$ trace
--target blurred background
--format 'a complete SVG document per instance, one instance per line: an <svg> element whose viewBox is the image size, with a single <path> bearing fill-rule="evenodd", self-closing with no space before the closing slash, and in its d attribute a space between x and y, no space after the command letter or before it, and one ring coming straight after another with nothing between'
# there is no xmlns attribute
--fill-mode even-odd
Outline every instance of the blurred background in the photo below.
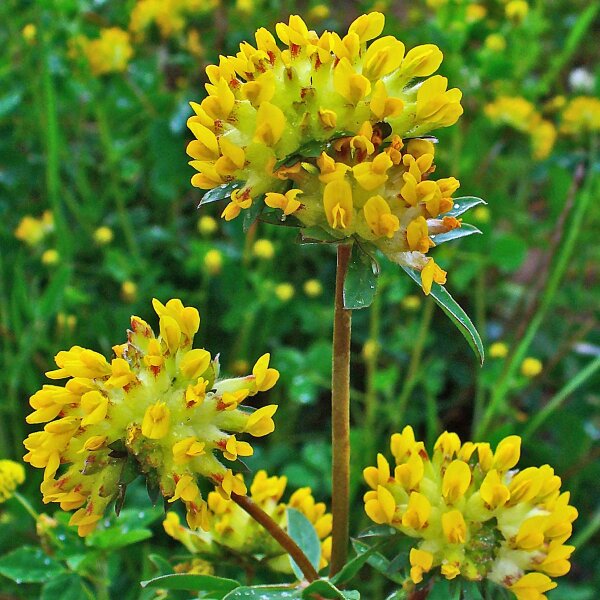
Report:
<svg viewBox="0 0 600 600"><path fill-rule="evenodd" d="M189 103L204 98L205 68L223 54L235 54L242 40L253 42L254 31L300 13L312 29L344 31L357 15L375 9L386 13L385 34L395 35L410 48L423 43L436 43L446 56L439 72L463 92L464 116L450 129L438 131L437 175L461 179L460 195L482 197L489 203L466 216L483 234L437 248L434 258L450 272L447 287L472 317L484 340L488 359L481 369L459 332L397 267L382 260L377 301L368 309L354 312L352 384L353 420L353 532L364 526L362 469L388 448L389 435L410 423L430 445L444 428L456 431L466 441L474 432L494 443L509 432L524 435L522 465L552 464L581 514L575 524L573 569L548 596L553 599L594 600L600 592L600 405L600 247L597 233L600 222L598 141L600 134L600 3L587 0L505 1L432 0L322 3L279 0L38 0L2 0L0 7L0 371L0 458L21 459L29 396L40 387L56 353L77 343L110 356L112 345L123 342L131 313L156 325L150 299L177 298L200 309L202 324L197 343L220 355L225 373L245 374L263 352L269 351L282 379L267 399L280 405L275 433L259 443L249 465L288 477L291 489L309 484L317 498L329 502L329 394L334 252L328 245L299 245L294 229L257 223L244 233L241 221L222 222L219 203L197 210L202 191L191 187L187 155ZM149 526L156 535L132 553L104 547L111 598L142 598L137 581L152 570L147 554L170 552L172 541L164 534L157 516ZM0 505L0 554L15 548L15 541L39 544L35 523L15 500ZM18 586L0 575L0 598L38 598L36 584ZM37 511L44 510L38 489L42 474L28 468L23 494ZM377 587L364 572L365 597L377 600ZM125 504L135 509L145 504L134 488Z"/></svg>

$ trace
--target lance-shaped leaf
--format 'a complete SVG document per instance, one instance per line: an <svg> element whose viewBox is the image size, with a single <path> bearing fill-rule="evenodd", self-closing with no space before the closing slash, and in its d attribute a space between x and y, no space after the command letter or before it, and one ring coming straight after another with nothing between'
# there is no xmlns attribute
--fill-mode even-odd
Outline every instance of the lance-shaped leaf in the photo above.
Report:
<svg viewBox="0 0 600 600"><path fill-rule="evenodd" d="M379 269L375 258L366 252L360 244L354 243L352 250L352 254L344 282L343 296L344 300L344 308L354 310L368 307L373 301L377 287L377 278L379 273Z"/></svg>
<svg viewBox="0 0 600 600"><path fill-rule="evenodd" d="M287 513L288 533L300 548L309 560L315 569L318 571L321 557L321 546L319 538L315 529L311 522L300 512L292 508L288 508ZM299 579L303 579L304 575L300 569L292 559L290 559L291 564L295 574Z"/></svg>
<svg viewBox="0 0 600 600"><path fill-rule="evenodd" d="M222 600L288 600L300 598L301 592L292 588L291 586L281 585L262 585L258 586L242 586L228 593Z"/></svg>
<svg viewBox="0 0 600 600"><path fill-rule="evenodd" d="M149 580L142 581L140 585L144 588L159 588L169 590L178 590L195 591L212 592L225 594L237 588L240 584L235 580L207 575L183 573L177 573L159 576Z"/></svg>
<svg viewBox="0 0 600 600"><path fill-rule="evenodd" d="M463 214L472 208L479 205L488 205L483 199L477 197L467 196L453 199L454 205L451 210L444 214L444 216L450 216L457 217Z"/></svg>
<svg viewBox="0 0 600 600"><path fill-rule="evenodd" d="M244 181L233 181L228 183L223 184L205 192L198 206L198 208L207 204L226 199L230 197L232 192L244 185Z"/></svg>
<svg viewBox="0 0 600 600"><path fill-rule="evenodd" d="M301 597L304 600L360 600L360 596L359 592L355 591L340 590L328 580L324 579L320 579L313 582L308 586L304 590Z"/></svg>
<svg viewBox="0 0 600 600"><path fill-rule="evenodd" d="M462 226L446 232L432 235L430 236L433 241L437 245L453 240L468 236L474 234L481 234L482 232L476 227L470 224L462 224Z"/></svg>
<svg viewBox="0 0 600 600"><path fill-rule="evenodd" d="M471 347L481 364L484 362L484 348L480 337L474 325L466 313L443 286L433 282L430 295L455 325L463 335ZM421 287L420 275L408 267L402 266L403 269L415 283Z"/></svg>

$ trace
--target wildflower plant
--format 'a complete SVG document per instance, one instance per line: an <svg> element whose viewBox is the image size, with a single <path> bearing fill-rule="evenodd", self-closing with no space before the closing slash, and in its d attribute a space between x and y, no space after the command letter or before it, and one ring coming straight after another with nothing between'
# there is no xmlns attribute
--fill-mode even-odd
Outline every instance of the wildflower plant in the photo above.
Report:
<svg viewBox="0 0 600 600"><path fill-rule="evenodd" d="M243 480L235 476L232 467L237 458L252 455L253 447L236 436L243 434L255 437L265 436L273 431L276 405L267 405L254 411L241 406L248 398L273 388L280 374L270 367L268 353L258 360L251 375L232 379L221 378L218 356L213 358L208 350L191 348L201 322L198 311L173 299L164 304L155 299L152 304L159 317L159 335L141 318L133 316L125 344L113 346L114 357L110 362L98 352L77 346L58 353L55 359L58 368L45 374L52 380L68 380L64 385L46 385L31 397L30 403L34 411L26 418L29 424L45 424L43 431L31 433L24 443L28 451L24 459L35 467L45 469L41 489L45 502L57 502L63 510L74 511L70 523L77 526L80 535L85 536L95 529L109 504L116 499L118 511L123 502L126 485L137 472L143 473L154 496L162 495L171 503L180 499L185 505L188 524L192 527L208 528L208 507L199 487L203 480L209 480L224 498L247 493Z"/></svg>

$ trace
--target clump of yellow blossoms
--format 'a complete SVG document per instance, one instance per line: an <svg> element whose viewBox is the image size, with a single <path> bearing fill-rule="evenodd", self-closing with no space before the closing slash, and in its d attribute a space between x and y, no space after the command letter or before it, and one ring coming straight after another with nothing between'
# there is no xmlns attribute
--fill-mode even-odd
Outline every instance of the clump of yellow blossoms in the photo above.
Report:
<svg viewBox="0 0 600 600"><path fill-rule="evenodd" d="M222 496L212 491L208 496L208 503L211 513L210 529L206 531L191 531L181 524L178 515L173 512L167 513L163 526L168 535L184 544L189 551L204 556L219 557L225 548L237 556L265 558L269 567L275 570L288 573L292 571L289 557L272 537L237 504L224 500ZM264 470L260 470L256 474L250 488L251 499L276 522L282 529L287 530L287 509L292 508L300 512L313 524L321 542L322 555L320 568L326 567L330 556L332 519L331 514L327 513L325 503L316 503L309 487L299 489L293 493L288 502L281 502L287 483L287 477L268 476Z"/></svg>
<svg viewBox="0 0 600 600"><path fill-rule="evenodd" d="M571 100L565 108L562 115L562 120L561 131L570 134L580 134L586 132L590 133L600 131L600 100L594 97L580 96Z"/></svg>
<svg viewBox="0 0 600 600"><path fill-rule="evenodd" d="M25 479L25 471L22 465L11 460L0 460L0 504L11 498L17 487L23 483Z"/></svg>
<svg viewBox="0 0 600 600"><path fill-rule="evenodd" d="M86 58L94 75L98 76L110 73L125 71L133 54L133 50L128 32L116 27L101 29L99 39L89 39L84 36L78 36L72 40L72 53L77 53L78 48Z"/></svg>
<svg viewBox="0 0 600 600"><path fill-rule="evenodd" d="M22 218L14 232L15 237L21 241L32 247L39 245L44 238L54 230L54 221L52 211L45 211L40 218L38 218L27 215Z"/></svg>
<svg viewBox="0 0 600 600"><path fill-rule="evenodd" d="M129 30L138 37L143 37L147 29L154 24L158 27L161 37L168 38L179 33L185 29L189 16L213 10L219 4L219 0L138 0L131 11Z"/></svg>
<svg viewBox="0 0 600 600"><path fill-rule="evenodd" d="M406 52L404 44L393 36L379 37L384 27L384 15L376 11L354 20L345 36L326 31L320 36L310 30L299 16L291 16L288 24L278 23L275 30L285 49L281 50L272 34L262 27L255 33L256 47L244 42L235 56L221 57L219 64L206 67L208 96L200 103L191 103L195 114L187 122L196 139L187 146L192 166L198 171L191 184L207 191L225 185L231 199L221 215L227 220L235 219L241 211L272 208L282 220L293 215L303 227L323 229L334 241L353 237L376 247L397 263L421 271L424 290L429 293L433 281L444 284L446 275L427 254L434 243L430 236L460 227L460 219L443 215L454 207L452 195L460 185L454 177L434 180L434 143L422 137L437 128L453 125L462 113L460 90L447 88L448 80L440 75L431 76L442 63L442 53L434 44L421 45Z"/></svg>
<svg viewBox="0 0 600 600"><path fill-rule="evenodd" d="M407 425L401 434L393 434L390 447L396 463L393 469L384 456L378 454L377 467L365 468L364 477L371 489L365 496L365 510L375 523L388 524L418 541L410 553L411 578L414 583L421 583L424 574L439 566L443 576L450 580L460 575L470 580L489 579L511 590L519 600L545 600L543 593L557 586L550 578L566 574L570 568L569 558L575 547L563 544L571 534L577 510L569 504L569 492L560 493L561 480L550 466L530 467L521 471L515 468L520 457L520 437L510 436L500 441L494 453L488 443L461 443L457 434L445 432L438 438L430 458L422 442L416 441L411 427Z"/></svg>
<svg viewBox="0 0 600 600"><path fill-rule="evenodd" d="M518 131L530 135L532 154L536 160L542 160L548 157L554 146L557 135L556 129L551 121L542 118L532 103L520 97L502 96L485 106L485 114L495 125L507 125Z"/></svg>
<svg viewBox="0 0 600 600"><path fill-rule="evenodd" d="M152 303L160 319L158 337L144 320L132 316L126 343L112 347L115 355L110 362L97 352L77 346L58 353L55 359L59 368L46 374L51 380L69 379L64 386L46 385L31 397L30 403L34 410L26 419L31 424L46 423L43 431L33 433L23 442L28 451L24 459L35 467L46 469L41 489L45 502L58 502L63 510L76 510L69 523L78 526L79 535L86 535L94 529L111 501L119 494L125 469L133 467L145 475L150 487L158 487L169 503L179 499L186 505L189 527L208 527L208 507L198 487L198 477L210 480L224 499L233 493L246 494L246 487L220 459L230 461L254 453L251 444L237 439L236 433L246 433L257 438L271 433L274 428L272 417L278 407L271 405L254 410L240 406L248 397L273 388L280 374L268 366L270 356L266 353L256 362L251 375L233 379L219 379L219 360L204 349L191 349L200 321L198 311L173 298L164 305L156 299Z"/></svg>

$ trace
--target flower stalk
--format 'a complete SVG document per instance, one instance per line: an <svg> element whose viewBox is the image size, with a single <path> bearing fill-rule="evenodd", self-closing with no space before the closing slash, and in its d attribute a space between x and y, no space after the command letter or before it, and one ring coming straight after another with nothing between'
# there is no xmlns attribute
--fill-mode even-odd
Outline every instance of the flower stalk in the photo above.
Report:
<svg viewBox="0 0 600 600"><path fill-rule="evenodd" d="M268 533L279 543L295 562L309 583L315 580L319 577L317 572L304 553L292 538L261 508L249 497L231 493L231 500L233 501L244 510L256 521L263 526Z"/></svg>
<svg viewBox="0 0 600 600"><path fill-rule="evenodd" d="M337 251L336 286L335 291L332 367L332 504L333 526L332 551L330 573L332 575L339 571L346 562L349 531L349 483L350 461L350 352L351 330L351 310L344 309L343 287L352 250L352 244L339 244Z"/></svg>

